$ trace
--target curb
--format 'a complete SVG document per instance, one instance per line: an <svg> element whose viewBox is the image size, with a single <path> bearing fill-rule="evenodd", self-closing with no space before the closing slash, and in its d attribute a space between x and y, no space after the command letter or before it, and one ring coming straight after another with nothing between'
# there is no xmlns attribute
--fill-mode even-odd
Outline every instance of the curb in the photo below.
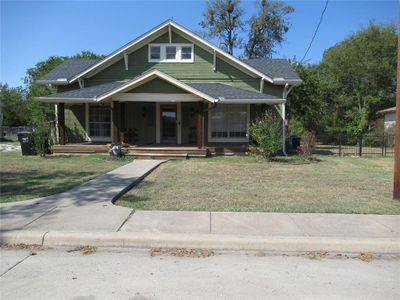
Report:
<svg viewBox="0 0 400 300"><path fill-rule="evenodd" d="M202 248L217 250L256 251L297 252L320 251L353 253L356 252L368 252L386 254L400 254L400 238L352 238L330 237L291 237L269 236L246 236L203 234L196 234L192 235L184 234L153 233L133 232L75 232L53 231L49 232L29 231L9 231L0 233L0 242L3 244L39 244L46 247L74 247L82 245L89 245L104 248Z"/></svg>

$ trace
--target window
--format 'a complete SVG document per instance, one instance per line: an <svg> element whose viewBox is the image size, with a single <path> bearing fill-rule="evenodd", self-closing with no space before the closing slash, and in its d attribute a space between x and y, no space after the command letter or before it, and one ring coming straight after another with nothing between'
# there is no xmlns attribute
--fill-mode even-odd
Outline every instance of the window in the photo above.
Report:
<svg viewBox="0 0 400 300"><path fill-rule="evenodd" d="M149 62L172 63L190 63L194 62L194 46L191 44L149 44L149 53L148 60Z"/></svg>
<svg viewBox="0 0 400 300"><path fill-rule="evenodd" d="M111 110L109 105L89 105L89 137L111 137Z"/></svg>
<svg viewBox="0 0 400 300"><path fill-rule="evenodd" d="M167 46L166 49L166 59L171 60L175 60L176 58L176 48L175 46L171 47L172 46Z"/></svg>
<svg viewBox="0 0 400 300"><path fill-rule="evenodd" d="M210 120L211 134L210 138L216 140L220 139L227 140L247 140L247 121L248 113L246 104L220 104L214 109L210 110Z"/></svg>
<svg viewBox="0 0 400 300"><path fill-rule="evenodd" d="M160 60L161 54L161 47L157 46L151 46L150 49L150 59L153 60Z"/></svg>

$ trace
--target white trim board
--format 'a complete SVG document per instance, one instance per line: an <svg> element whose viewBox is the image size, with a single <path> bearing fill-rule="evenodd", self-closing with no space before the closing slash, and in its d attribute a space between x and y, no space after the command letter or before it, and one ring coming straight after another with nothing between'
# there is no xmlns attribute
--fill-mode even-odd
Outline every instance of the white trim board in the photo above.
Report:
<svg viewBox="0 0 400 300"><path fill-rule="evenodd" d="M181 94L174 93L168 94L170 93L118 93L112 97L113 101L130 102L197 102L202 100L202 98L192 94L187 93L179 93Z"/></svg>

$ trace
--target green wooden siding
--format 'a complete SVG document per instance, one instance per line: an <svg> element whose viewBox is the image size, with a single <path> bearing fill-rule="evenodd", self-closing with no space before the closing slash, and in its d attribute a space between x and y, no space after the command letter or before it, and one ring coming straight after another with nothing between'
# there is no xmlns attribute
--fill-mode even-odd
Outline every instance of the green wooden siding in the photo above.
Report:
<svg viewBox="0 0 400 300"><path fill-rule="evenodd" d="M213 54L196 45L194 47L194 63L152 63L148 62L148 45L145 45L129 55L129 68L125 71L125 64L123 58L104 70L85 80L85 86L89 86L119 80L128 80L133 78L150 69L155 68L167 74L184 82L217 82L231 85L236 87L255 91L259 91L260 87L260 79L252 77L221 59L217 57L217 71L213 72ZM264 88L264 93L271 94L280 97L282 96L282 86L275 86L265 81ZM182 37L173 32L172 39L172 43L191 43ZM164 43L168 42L168 33L154 40L152 43Z"/></svg>
<svg viewBox="0 0 400 300"><path fill-rule="evenodd" d="M186 92L179 88L169 83L162 79L158 78L157 78L148 82L129 91L127 92L134 93L183 93L187 93Z"/></svg>
<svg viewBox="0 0 400 300"><path fill-rule="evenodd" d="M77 104L75 105L69 105L65 107L65 127L66 143L77 143L86 141L85 120L85 104Z"/></svg>

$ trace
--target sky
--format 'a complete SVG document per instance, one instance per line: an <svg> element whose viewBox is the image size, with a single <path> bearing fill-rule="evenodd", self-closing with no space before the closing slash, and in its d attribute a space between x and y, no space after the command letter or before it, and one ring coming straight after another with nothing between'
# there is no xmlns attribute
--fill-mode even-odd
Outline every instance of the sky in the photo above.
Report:
<svg viewBox="0 0 400 300"><path fill-rule="evenodd" d="M0 0L0 82L15 87L23 84L23 78L27 69L52 55L71 56L83 50L89 50L99 54L108 54L145 32L170 18L192 31L198 32L202 30L199 24L206 1L150 1L33 1L8 1ZM386 1L381 0L347 1L329 0L325 15L314 42L305 60L309 63L318 63L322 58L324 51L360 29L367 26L371 20L381 23L398 22L398 5L396 0ZM284 1L295 8L295 12L287 17L291 26L284 43L278 48L274 57L293 58L301 59L305 53L318 23L326 0L304 1ZM256 1L242 0L242 5L248 18L256 11ZM235 55L241 54L241 50L236 49Z"/></svg>

